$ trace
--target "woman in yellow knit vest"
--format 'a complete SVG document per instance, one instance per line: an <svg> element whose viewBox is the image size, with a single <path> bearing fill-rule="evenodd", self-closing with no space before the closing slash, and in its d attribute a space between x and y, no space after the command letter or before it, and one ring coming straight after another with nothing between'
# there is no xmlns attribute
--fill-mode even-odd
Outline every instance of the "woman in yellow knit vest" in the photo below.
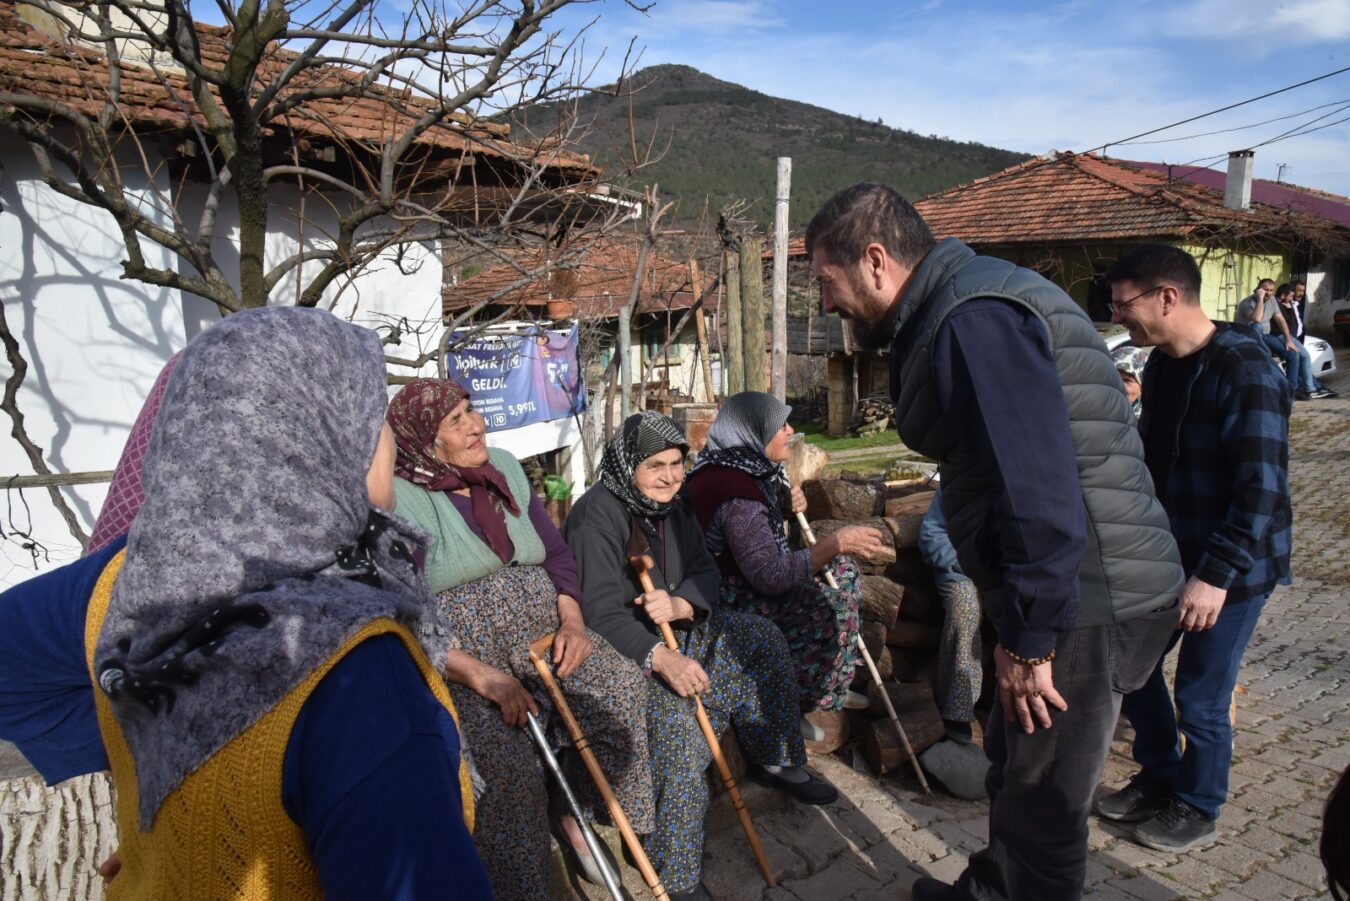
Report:
<svg viewBox="0 0 1350 901"><path fill-rule="evenodd" d="M73 721L93 703L116 787L121 868L110 884L110 898L491 898L487 878L471 842L472 798L451 700L419 644L429 594L417 564L426 536L391 513L394 440L382 423L385 397L383 356L376 335L313 309L273 308L233 314L190 343L169 380L143 470L145 500L127 539L0 596L0 623L20 625L72 620L85 602L86 694L67 692ZM42 755L61 742L55 727L24 751Z"/></svg>

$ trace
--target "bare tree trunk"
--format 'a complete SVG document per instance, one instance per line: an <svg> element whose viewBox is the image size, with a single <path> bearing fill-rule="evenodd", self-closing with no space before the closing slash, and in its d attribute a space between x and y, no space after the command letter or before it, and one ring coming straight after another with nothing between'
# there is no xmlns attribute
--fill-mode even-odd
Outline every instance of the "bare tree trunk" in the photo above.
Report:
<svg viewBox="0 0 1350 901"><path fill-rule="evenodd" d="M4 345L7 359L11 367L11 374L6 381L0 407L10 418L12 425L11 434L24 450L35 472L44 476L54 475L43 456L43 450L32 441L26 430L24 416L17 403L17 396L28 367L17 340L9 328L3 304L0 304L0 340ZM47 491L53 505L63 518L71 534L82 547L87 545L88 535L83 531L75 514L66 501L59 488L54 485L47 485Z"/></svg>
<svg viewBox="0 0 1350 901"><path fill-rule="evenodd" d="M724 277L727 292L725 309L727 342L723 358L724 394L729 395L745 390L745 361L742 328L741 268L738 250L726 250L724 254Z"/></svg>
<svg viewBox="0 0 1350 901"><path fill-rule="evenodd" d="M761 240L747 237L741 242L740 255L742 307L742 337L745 361L744 390L764 392L768 388L765 370L765 331L764 298L762 275L762 256L763 244Z"/></svg>
<svg viewBox="0 0 1350 901"><path fill-rule="evenodd" d="M696 333L706 401L712 404L716 399L713 383L704 308L700 305L695 312ZM700 283L700 272L697 260L691 258L690 263L691 279L696 292Z"/></svg>
<svg viewBox="0 0 1350 901"><path fill-rule="evenodd" d="M117 848L117 829L114 819L111 782L106 774L97 773L70 779L51 789L43 785L39 777L18 778L0 784L0 870L5 876L0 897L5 901L42 901L46 899L75 899L79 901L95 901L104 897L104 886L95 868Z"/></svg>
<svg viewBox="0 0 1350 901"><path fill-rule="evenodd" d="M781 156L778 160L774 231L774 249L772 279L772 308L773 338L771 352L771 383L774 396L780 401L785 401L787 376L787 347L786 318L788 218L791 172L791 158Z"/></svg>

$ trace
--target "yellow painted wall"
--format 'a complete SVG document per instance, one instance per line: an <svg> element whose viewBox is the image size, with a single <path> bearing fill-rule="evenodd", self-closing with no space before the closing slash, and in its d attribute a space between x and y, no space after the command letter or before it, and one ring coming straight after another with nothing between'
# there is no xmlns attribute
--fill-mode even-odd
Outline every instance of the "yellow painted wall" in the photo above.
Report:
<svg viewBox="0 0 1350 901"><path fill-rule="evenodd" d="M1197 246L1177 245L1193 256L1200 265L1202 279L1201 306L1212 319L1231 321L1238 302L1251 294L1261 278L1270 278L1278 284L1290 278L1290 263L1286 257L1278 254L1258 254L1209 249Z"/></svg>

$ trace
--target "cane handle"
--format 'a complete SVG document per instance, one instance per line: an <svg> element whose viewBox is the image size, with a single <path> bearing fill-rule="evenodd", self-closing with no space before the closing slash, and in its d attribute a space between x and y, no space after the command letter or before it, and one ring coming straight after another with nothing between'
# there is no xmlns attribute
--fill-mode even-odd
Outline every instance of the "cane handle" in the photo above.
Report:
<svg viewBox="0 0 1350 901"><path fill-rule="evenodd" d="M529 653L532 660L548 661L548 651L552 648L555 637L555 633L550 633L529 645Z"/></svg>
<svg viewBox="0 0 1350 901"><path fill-rule="evenodd" d="M799 511L795 514L802 531L804 539L809 548L817 544L817 540L811 527L804 513ZM833 573L827 569L824 576L827 583L833 590L838 590L839 586Z"/></svg>

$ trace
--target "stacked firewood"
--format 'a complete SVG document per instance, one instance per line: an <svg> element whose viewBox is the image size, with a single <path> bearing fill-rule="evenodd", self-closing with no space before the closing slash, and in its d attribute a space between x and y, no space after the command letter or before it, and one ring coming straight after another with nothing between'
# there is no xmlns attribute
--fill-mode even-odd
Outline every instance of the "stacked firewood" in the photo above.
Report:
<svg viewBox="0 0 1350 901"><path fill-rule="evenodd" d="M818 539L848 525L873 526L881 535L886 548L873 560L861 560L862 634L916 755L942 738L943 726L933 695L937 651L944 612L929 568L918 551L919 526L933 498L933 488L922 479L890 483L859 478L809 480L801 484L808 503L807 516ZM872 703L869 710L812 713L808 717L826 732L824 741L807 743L814 753L831 753L852 740L857 742L874 772L888 772L903 766L909 770L908 756L902 747L865 665L860 660L854 679L854 690L867 693Z"/></svg>
<svg viewBox="0 0 1350 901"><path fill-rule="evenodd" d="M852 427L853 433L860 436L888 431L894 429L894 405L887 397L877 396L860 399L856 405Z"/></svg>

